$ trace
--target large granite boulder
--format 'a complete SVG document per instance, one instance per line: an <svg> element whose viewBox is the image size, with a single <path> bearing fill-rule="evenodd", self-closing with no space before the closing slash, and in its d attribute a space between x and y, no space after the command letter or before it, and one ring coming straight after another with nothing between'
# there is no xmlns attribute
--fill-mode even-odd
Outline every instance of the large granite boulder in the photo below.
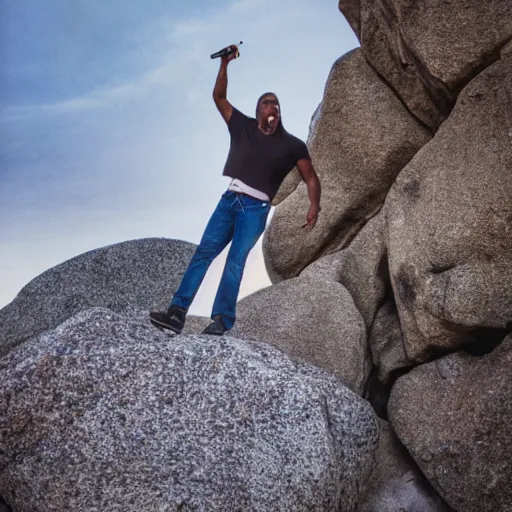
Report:
<svg viewBox="0 0 512 512"><path fill-rule="evenodd" d="M428 126L435 130L448 115L460 90L479 72L499 58L500 49L512 36L511 3L505 0L451 0L424 0L420 2L412 0L339 0L339 6L359 38L364 55L372 66L397 93L414 115Z"/></svg>
<svg viewBox="0 0 512 512"><path fill-rule="evenodd" d="M452 511L428 482L404 447L400 442L387 421L380 420L380 427L379 444L376 459L376 464L366 484L364 497L358 505L357 512L447 512Z"/></svg>
<svg viewBox="0 0 512 512"><path fill-rule="evenodd" d="M512 324L512 172L512 58L499 61L484 71L465 88L448 120L443 124L432 141L421 150L400 174L389 194L385 206L388 228L388 247L389 267L408 359L417 362L427 360L432 354L453 350L468 342L485 345L501 341Z"/></svg>
<svg viewBox="0 0 512 512"><path fill-rule="evenodd" d="M335 62L327 81L324 97L311 130L309 150L322 185L321 211L316 226L312 229L302 228L309 205L307 186L302 182L276 209L263 240L263 249L267 271L272 282L295 277L308 265L323 255L345 247L365 223L379 210L397 174L412 157L430 138L429 132L409 113L394 93L378 76L365 59L360 49L355 49Z"/></svg>
<svg viewBox="0 0 512 512"><path fill-rule="evenodd" d="M418 367L398 379L393 387L388 407L390 420L399 438L414 458L429 481L433 484L449 505L459 512L509 512L512 508L512 402L509 395L512 385L512 334L491 353L481 357L473 356L463 352L456 353Z"/></svg>
<svg viewBox="0 0 512 512"><path fill-rule="evenodd" d="M337 282L343 285L350 293L358 310L361 314L369 331L376 313L385 298L390 292L390 282L387 264L387 255L384 238L385 230L385 221L384 216L379 214L368 222L357 235L348 247L325 256L314 262L301 272L300 277L306 277Z"/></svg>
<svg viewBox="0 0 512 512"><path fill-rule="evenodd" d="M15 347L0 360L0 379L4 383L0 391L0 493L16 512L116 510L135 512L154 510L335 511L355 511L360 489L371 471L378 438L378 423L369 405L326 372L306 364L291 361L285 354L265 344L246 342L229 337L183 336L169 338L158 330L97 307L80 313L54 329Z"/></svg>
<svg viewBox="0 0 512 512"><path fill-rule="evenodd" d="M67 261L46 271L26 285L12 302L0 311L0 355L4 354L14 346L26 339L55 326L80 311L92 307L105 307L132 316L143 310L166 308L172 295L177 288L195 249L195 245L187 242L167 239L139 239L92 250Z"/></svg>
<svg viewBox="0 0 512 512"><path fill-rule="evenodd" d="M237 320L230 334L241 339L262 341L273 345L289 355L330 371L352 390L362 396L370 371L370 361L367 346L365 325L350 295L342 285L334 281L326 282L313 278L294 278L258 291L240 301L237 306Z"/></svg>

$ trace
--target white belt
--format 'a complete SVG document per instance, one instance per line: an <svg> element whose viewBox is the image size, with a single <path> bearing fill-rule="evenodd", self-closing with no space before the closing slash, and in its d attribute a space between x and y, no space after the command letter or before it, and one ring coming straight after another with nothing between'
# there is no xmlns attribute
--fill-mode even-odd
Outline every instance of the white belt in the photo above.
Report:
<svg viewBox="0 0 512 512"><path fill-rule="evenodd" d="M240 180L235 178L231 182L228 188L228 190L239 192L243 193L250 196L263 201L270 201L269 196L263 192L247 185Z"/></svg>

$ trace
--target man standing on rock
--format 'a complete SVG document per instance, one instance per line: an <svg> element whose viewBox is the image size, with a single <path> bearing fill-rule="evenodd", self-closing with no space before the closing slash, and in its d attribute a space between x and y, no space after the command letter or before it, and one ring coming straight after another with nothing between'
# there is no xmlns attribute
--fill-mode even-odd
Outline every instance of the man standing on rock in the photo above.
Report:
<svg viewBox="0 0 512 512"><path fill-rule="evenodd" d="M320 208L320 184L305 143L287 132L283 127L279 102L275 94L266 92L257 100L256 119L248 117L233 107L227 99L227 69L229 62L237 56L236 46L232 46L234 52L222 58L212 97L226 124L232 139L223 174L232 178L229 188L223 195L208 223L199 245L166 312L150 312L150 320L154 325L180 333L184 326L187 312L211 263L231 241L231 245L212 311L212 323L204 329L203 334L221 335L232 327L235 321L235 309L244 268L248 254L264 231L272 200L286 175L296 166L307 186L310 203L304 227L311 228L315 225Z"/></svg>

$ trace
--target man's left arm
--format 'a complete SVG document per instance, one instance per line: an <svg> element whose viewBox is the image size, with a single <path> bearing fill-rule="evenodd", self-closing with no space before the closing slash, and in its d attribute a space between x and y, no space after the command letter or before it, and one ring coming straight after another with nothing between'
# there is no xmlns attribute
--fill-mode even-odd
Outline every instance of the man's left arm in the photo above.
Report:
<svg viewBox="0 0 512 512"><path fill-rule="evenodd" d="M307 186L308 191L308 195L310 202L310 206L306 216L306 223L301 227L307 227L312 228L315 224L317 220L318 214L321 210L320 205L321 187L319 179L309 158L297 160L297 168Z"/></svg>

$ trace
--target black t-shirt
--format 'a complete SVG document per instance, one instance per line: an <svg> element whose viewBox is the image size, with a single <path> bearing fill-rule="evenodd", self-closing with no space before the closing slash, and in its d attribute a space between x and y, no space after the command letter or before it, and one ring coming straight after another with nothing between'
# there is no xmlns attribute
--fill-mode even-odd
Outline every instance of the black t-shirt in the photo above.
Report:
<svg viewBox="0 0 512 512"><path fill-rule="evenodd" d="M228 123L228 127L231 137L231 144L223 174L230 177L239 179L247 185L265 193L272 199L286 176L294 167L299 159L310 159L306 144L298 138L279 128L274 134L266 135L259 130L256 119L248 117L234 107L232 116Z"/></svg>

